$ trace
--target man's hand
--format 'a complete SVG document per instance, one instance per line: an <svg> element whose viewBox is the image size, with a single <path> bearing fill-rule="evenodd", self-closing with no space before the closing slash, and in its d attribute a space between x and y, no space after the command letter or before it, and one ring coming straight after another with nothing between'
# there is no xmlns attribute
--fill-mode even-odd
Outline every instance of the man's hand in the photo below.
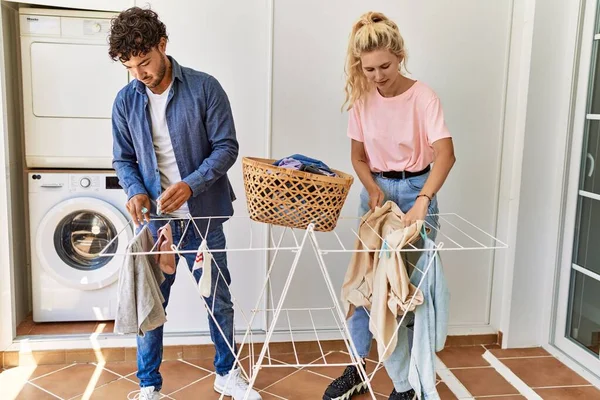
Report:
<svg viewBox="0 0 600 400"><path fill-rule="evenodd" d="M137 227L145 222L150 222L150 200L147 194L137 194L130 199L126 204L127 210L131 216L134 223Z"/></svg>
<svg viewBox="0 0 600 400"><path fill-rule="evenodd" d="M182 181L168 187L160 197L158 201L158 205L160 208L161 213L168 214L178 210L192 195L192 191L190 187L187 183Z"/></svg>

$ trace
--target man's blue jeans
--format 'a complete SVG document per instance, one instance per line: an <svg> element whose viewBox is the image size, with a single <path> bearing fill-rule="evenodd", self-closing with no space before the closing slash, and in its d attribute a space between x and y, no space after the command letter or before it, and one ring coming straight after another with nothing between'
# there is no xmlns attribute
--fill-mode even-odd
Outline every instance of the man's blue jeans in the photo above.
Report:
<svg viewBox="0 0 600 400"><path fill-rule="evenodd" d="M217 374L222 375L227 375L234 365L235 358L230 349L229 344L236 351L234 336L234 310L228 285L232 282L228 268L226 252L213 252L211 296L205 299L227 339L225 340L210 315L208 317L211 337L216 349L214 364ZM137 375L141 387L154 386L156 390L160 390L162 386L162 377L159 371L163 354L163 326L146 333L144 337L137 336L137 356L138 370ZM181 240L180 250L197 250L201 244L202 238L191 223L182 239L187 221L178 220L171 222L174 244L177 245ZM226 239L221 224L210 231L206 237L209 250L225 249ZM160 288L165 300L163 307L167 308L171 287L175 280L175 275L164 274L166 278ZM149 226L156 242L156 233L158 229L166 221L151 221ZM190 299L190 307L200 308L204 305L199 293L197 299ZM194 264L195 253L183 254L191 271ZM201 269L194 271L194 276L198 282L201 276ZM178 255L175 262L179 262Z"/></svg>

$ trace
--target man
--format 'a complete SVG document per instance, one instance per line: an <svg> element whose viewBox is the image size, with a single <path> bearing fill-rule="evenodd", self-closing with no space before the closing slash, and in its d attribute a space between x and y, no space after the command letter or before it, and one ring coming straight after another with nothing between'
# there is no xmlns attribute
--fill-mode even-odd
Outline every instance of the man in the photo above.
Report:
<svg viewBox="0 0 600 400"><path fill-rule="evenodd" d="M135 79L118 93L113 108L113 165L128 196L127 208L137 226L147 223L156 241L158 229L163 221L151 220L150 216L158 212L175 218L188 216L199 217L232 215L234 194L226 174L237 158L238 146L232 114L227 96L216 79L210 75L180 66L172 57L166 55L167 35L165 26L152 10L133 7L121 13L112 21L109 39L111 59L120 61ZM228 287L230 279L225 252L214 252L211 272L212 284L211 296L205 299L213 312L216 322L209 316L210 334L216 349L214 364L216 371L214 390L238 400L243 398L248 386L234 362L234 312ZM140 399L159 399L162 381L159 369L162 360L163 326L137 337L138 377L140 381ZM199 223L201 234L192 227L186 231L184 220L176 220L171 223L174 244L181 243L181 250L197 250L207 229L206 241L209 249L225 249L225 240L222 225L223 220ZM175 275L165 274L165 280L161 286L166 308ZM190 269L194 264L195 254L185 254ZM252 390L249 399L260 400L260 394ZM200 278L201 268L193 272L196 279Z"/></svg>

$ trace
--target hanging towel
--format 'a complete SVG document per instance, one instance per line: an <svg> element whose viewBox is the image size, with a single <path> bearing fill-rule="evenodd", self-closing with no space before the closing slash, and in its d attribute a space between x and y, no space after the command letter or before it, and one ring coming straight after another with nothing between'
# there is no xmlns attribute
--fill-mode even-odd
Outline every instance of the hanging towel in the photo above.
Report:
<svg viewBox="0 0 600 400"><path fill-rule="evenodd" d="M127 249L127 253L120 271L118 285L117 311L114 328L115 333L122 334L135 333L142 336L147 332L163 325L167 321L163 306L164 298L160 290L160 286L165 278L153 256L134 254L148 252L152 249L154 242L150 231L146 224L132 240Z"/></svg>
<svg viewBox="0 0 600 400"><path fill-rule="evenodd" d="M157 233L158 237L156 247L156 251L172 251L171 247L173 242L172 230L170 224L167 224L162 227L158 229ZM174 274L176 270L175 254L171 252L172 253L166 254L156 254L156 261L163 272L167 274Z"/></svg>
<svg viewBox="0 0 600 400"><path fill-rule="evenodd" d="M196 255L195 262L193 267L192 272L198 269L202 269L202 274L198 284L200 292L203 297L210 297L211 293L211 288L212 256L208 248L206 238L201 243L201 244Z"/></svg>
<svg viewBox="0 0 600 400"><path fill-rule="evenodd" d="M396 347L398 338L395 333L397 329L397 318L403 315L407 312L414 311L417 306L423 304L423 294L410 280L401 250L409 243L415 242L418 238L423 225L423 221L419 221L407 227L396 230L384 237L384 246L382 246L381 255L373 276L371 316L370 321L370 331L375 335L380 360L385 361L392 353Z"/></svg>
<svg viewBox="0 0 600 400"><path fill-rule="evenodd" d="M382 248L382 238L391 232L403 228L402 218L404 215L396 203L389 201L369 212L362 217L355 246L357 251L353 253L347 270L342 288L342 299L346 314L348 318L353 314L355 307L363 306L370 310L373 292L373 279L375 271L379 262L380 252L366 252L366 247L373 250Z"/></svg>
<svg viewBox="0 0 600 400"><path fill-rule="evenodd" d="M423 278L421 285L424 301L422 305L415 310L413 342L410 363L408 380L411 386L415 391L419 399L430 400L440 400L436 387L437 382L435 370L436 358L436 353L443 350L447 336L448 330L450 295L446 281L439 253L434 251L435 243L428 238L424 245L424 250L410 279L413 285L418 285ZM423 274L429 265L428 274Z"/></svg>

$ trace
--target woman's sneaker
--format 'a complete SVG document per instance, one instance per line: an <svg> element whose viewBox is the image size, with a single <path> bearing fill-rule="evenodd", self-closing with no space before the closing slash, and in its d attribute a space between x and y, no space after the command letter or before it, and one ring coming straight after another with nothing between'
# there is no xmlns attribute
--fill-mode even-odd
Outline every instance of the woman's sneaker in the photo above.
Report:
<svg viewBox="0 0 600 400"><path fill-rule="evenodd" d="M355 395L366 393L369 389L362 379L356 366L352 365L346 368L342 375L333 381L328 387L323 396L323 400L346 400L350 399ZM366 367L364 363L362 367Z"/></svg>
<svg viewBox="0 0 600 400"><path fill-rule="evenodd" d="M394 389L390 395L388 400L412 400L416 398L415 396L415 392L412 388L411 390L405 392L399 393Z"/></svg>

